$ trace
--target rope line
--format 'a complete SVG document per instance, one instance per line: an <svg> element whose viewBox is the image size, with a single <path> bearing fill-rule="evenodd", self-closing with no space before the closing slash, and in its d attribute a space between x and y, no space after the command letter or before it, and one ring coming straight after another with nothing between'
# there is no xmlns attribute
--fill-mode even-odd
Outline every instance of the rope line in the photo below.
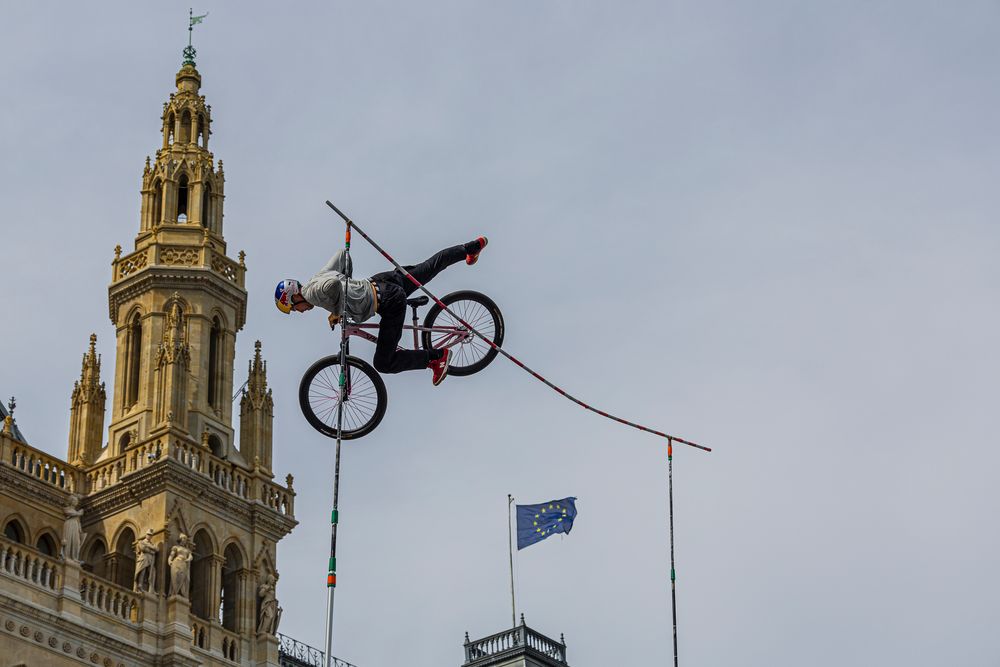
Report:
<svg viewBox="0 0 1000 667"><path fill-rule="evenodd" d="M611 414L591 406L551 382L506 351L478 331L451 310L422 284L412 276L354 222L327 199L326 204L338 214L350 228L354 229L413 284L424 292L429 298L492 348L553 390L580 406L603 417L648 433L655 435L705 451L710 452L710 448L667 433L644 426Z"/></svg>

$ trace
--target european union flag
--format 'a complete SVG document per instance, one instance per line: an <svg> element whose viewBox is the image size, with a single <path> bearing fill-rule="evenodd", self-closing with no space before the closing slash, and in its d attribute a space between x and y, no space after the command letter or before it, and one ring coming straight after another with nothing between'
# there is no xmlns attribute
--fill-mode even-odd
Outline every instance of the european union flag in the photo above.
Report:
<svg viewBox="0 0 1000 667"><path fill-rule="evenodd" d="M555 533L569 533L577 513L575 506L575 496L538 504L516 506L517 534L517 546L519 550L545 539Z"/></svg>

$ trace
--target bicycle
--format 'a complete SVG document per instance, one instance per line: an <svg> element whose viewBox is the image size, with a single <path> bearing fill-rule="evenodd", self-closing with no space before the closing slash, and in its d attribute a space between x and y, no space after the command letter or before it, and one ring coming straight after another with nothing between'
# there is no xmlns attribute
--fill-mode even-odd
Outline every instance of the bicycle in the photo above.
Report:
<svg viewBox="0 0 1000 667"><path fill-rule="evenodd" d="M477 336L436 303L428 311L422 326L418 325L417 309L429 303L427 295L406 300L412 311L412 325L404 325L404 330L412 330L414 349L450 349L449 376L467 376L481 371L496 358L498 351ZM371 364L350 354L347 350L341 438L347 440L363 437L376 428L384 416L387 405L386 387L380 375ZM337 417L340 404L340 353L317 360L303 375L299 389L299 403L306 420L320 433L332 438L337 438ZM503 315L493 300L477 291L465 290L448 294L440 300L454 313L498 347L502 345L504 334ZM358 337L374 343L379 325L343 323L348 339Z"/></svg>

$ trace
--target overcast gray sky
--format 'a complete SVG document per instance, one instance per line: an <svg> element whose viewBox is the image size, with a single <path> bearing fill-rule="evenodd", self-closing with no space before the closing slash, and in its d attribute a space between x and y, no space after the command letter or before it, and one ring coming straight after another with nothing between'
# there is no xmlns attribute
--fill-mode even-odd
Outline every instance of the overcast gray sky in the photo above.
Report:
<svg viewBox="0 0 1000 667"><path fill-rule="evenodd" d="M201 3L194 11L210 15L194 34L204 93L213 107L213 150L227 171L225 234L232 254L247 250L249 319L237 342L238 378L261 338L275 400L275 468L296 475L298 527L279 547L282 632L322 645L332 442L314 433L300 415L295 392L304 368L336 347L321 314L285 318L272 305L273 284L283 276L309 277L342 243L342 228L322 203L330 197L404 263L485 233L491 244L475 268L458 265L431 284L439 294L467 287L491 294L506 314L506 348L580 397L621 415L715 447L713 454L680 449L674 467L681 662L692 665L997 665L997 530L998 224L1000 3L982 2L593 2L584 0L375 2ZM520 605L530 625L554 638L564 633L573 667L666 664L671 652L665 443L580 410L501 358L481 374L431 387L428 373L389 377L389 413L375 434L344 447L335 654L363 667L461 664L463 632L482 637L508 624L506 493L526 503L576 495L579 513L573 532L521 551L517 564ZM6 63L0 74L0 199L3 203L3 283L9 296L1 335L0 393L18 396L17 421L34 446L65 457L69 397L90 332L96 332L109 386L114 358L106 291L114 245L130 248L137 229L143 159L159 146L160 108L172 90L186 40L187 3L4 3L0 31ZM357 237L352 249L358 276L385 270L387 264Z"/></svg>

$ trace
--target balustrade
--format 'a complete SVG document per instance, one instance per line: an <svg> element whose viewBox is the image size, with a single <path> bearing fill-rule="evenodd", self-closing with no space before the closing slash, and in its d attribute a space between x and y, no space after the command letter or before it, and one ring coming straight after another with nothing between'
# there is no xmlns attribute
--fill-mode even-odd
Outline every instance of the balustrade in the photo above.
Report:
<svg viewBox="0 0 1000 667"><path fill-rule="evenodd" d="M221 253L213 252L211 259L211 266L213 270L240 287L244 287L245 266L230 259Z"/></svg>
<svg viewBox="0 0 1000 667"><path fill-rule="evenodd" d="M324 657L324 652L316 648L305 644L278 632L277 637L279 641L279 654L314 667L327 667ZM334 657L329 667L356 667L355 665Z"/></svg>
<svg viewBox="0 0 1000 667"><path fill-rule="evenodd" d="M26 474L52 486L69 491L75 490L76 486L78 471L68 464L29 446L3 437L3 439L9 450L3 454L2 462Z"/></svg>
<svg viewBox="0 0 1000 667"><path fill-rule="evenodd" d="M466 643L465 647L466 655L466 661L470 662L517 649L530 649L565 665L566 659L566 648L564 644L551 639L523 625L498 633L482 639Z"/></svg>
<svg viewBox="0 0 1000 667"><path fill-rule="evenodd" d="M83 574L80 581L80 594L84 605L112 615L132 624L138 624L141 620L141 600L136 594L127 589L110 583L90 575Z"/></svg>
<svg viewBox="0 0 1000 667"><path fill-rule="evenodd" d="M248 473L234 463L225 461L214 456L210 456L209 467L209 475L216 485L237 495L242 498L249 499L250 495L251 480Z"/></svg>
<svg viewBox="0 0 1000 667"><path fill-rule="evenodd" d="M218 627L219 633L222 637L221 646L222 655L227 659L233 662L239 662L240 658L240 640L238 635L223 628Z"/></svg>
<svg viewBox="0 0 1000 667"><path fill-rule="evenodd" d="M260 480L261 490L260 499L267 506L285 516L294 516L294 493L276 484L264 480Z"/></svg>
<svg viewBox="0 0 1000 667"><path fill-rule="evenodd" d="M113 263L113 282L128 276L145 267L148 262L148 256L147 249L143 249L132 253L123 257L117 256Z"/></svg>
<svg viewBox="0 0 1000 667"><path fill-rule="evenodd" d="M33 549L0 536L0 571L15 578L41 587L46 589L55 591L59 585L62 568L62 562L45 556Z"/></svg>
<svg viewBox="0 0 1000 667"><path fill-rule="evenodd" d="M169 455L177 461L193 470L203 473L205 472L205 461L208 456L203 448L192 444L175 440L170 446L170 450Z"/></svg>
<svg viewBox="0 0 1000 667"><path fill-rule="evenodd" d="M193 615L191 620L192 638L192 645L201 649L207 650L210 645L210 638L209 629L206 624L198 620Z"/></svg>
<svg viewBox="0 0 1000 667"><path fill-rule="evenodd" d="M126 455L123 454L107 461L96 467L91 469L86 472L87 485L87 492L92 493L103 489L120 481L123 476L126 472Z"/></svg>
<svg viewBox="0 0 1000 667"><path fill-rule="evenodd" d="M162 454L162 443L159 440L155 441L149 441L134 447L130 447L126 452L127 462L127 471L131 472L139 470L157 461Z"/></svg>

